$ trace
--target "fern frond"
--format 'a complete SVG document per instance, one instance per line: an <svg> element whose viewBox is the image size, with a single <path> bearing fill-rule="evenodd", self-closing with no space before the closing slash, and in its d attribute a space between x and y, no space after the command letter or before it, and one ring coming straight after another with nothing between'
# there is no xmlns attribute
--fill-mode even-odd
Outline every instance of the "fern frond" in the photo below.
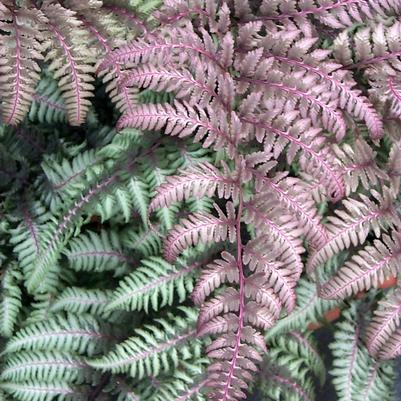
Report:
<svg viewBox="0 0 401 401"><path fill-rule="evenodd" d="M363 347L360 341L360 330L355 320L356 310L356 306L354 303L352 309L343 313L345 320L337 324L338 329L335 334L334 341L330 346L334 356L333 367L330 373L334 376L333 383L336 389L340 401L344 401L356 398L358 393L358 385L361 379L361 374L365 374L369 364L369 358L366 351Z"/></svg>
<svg viewBox="0 0 401 401"><path fill-rule="evenodd" d="M400 25L398 21L387 27L380 23L373 25L372 28L366 27L359 30L350 36L348 32L344 31L337 37L333 44L333 52L337 59L345 66L352 65L352 67L364 68L374 64L385 65L390 69L387 71L394 71L399 64L398 58L401 54L401 49L399 45L400 30ZM350 49L355 49L354 53ZM354 60L351 55L355 56Z"/></svg>
<svg viewBox="0 0 401 401"><path fill-rule="evenodd" d="M341 147L334 145L334 151L339 160L343 164L344 178L346 185L346 195L356 191L360 183L367 190L378 184L379 180L384 180L388 179L388 175L378 167L376 163L376 154L368 144L361 138L357 138L352 147L351 145L345 144Z"/></svg>
<svg viewBox="0 0 401 401"><path fill-rule="evenodd" d="M313 401L313 383L308 377L308 380L304 380L302 384L298 380L288 376L287 374L279 372L267 375L262 375L263 381L262 383L263 393L271 399L289 399L299 401Z"/></svg>
<svg viewBox="0 0 401 401"><path fill-rule="evenodd" d="M330 373L334 376L333 383L335 387L340 401L344 401L352 399L361 399L372 401L376 400L378 394L387 401L392 400L394 395L392 385L392 377L394 373L392 366L387 363L381 364L370 358L367 350L360 340L360 329L357 321L356 306L354 302L349 310L343 313L344 320L337 324L337 329L334 336L334 341L330 346L334 356L333 367Z"/></svg>
<svg viewBox="0 0 401 401"><path fill-rule="evenodd" d="M108 310L124 309L127 310L144 310L147 314L150 309L157 310L167 305L172 305L178 295L178 302L183 302L188 294L193 290L194 272L200 265L200 261L187 264L184 260L177 260L176 266L171 265L159 257L154 257L142 261L140 266L136 268L134 272L127 276L119 283L119 287L113 292L113 296L108 305Z"/></svg>
<svg viewBox="0 0 401 401"><path fill-rule="evenodd" d="M316 350L311 336L293 332L286 336L279 336L272 341L268 358L266 358L265 366L261 369L265 370L261 375L260 391L264 397L271 397L274 399L309 400L315 399L315 382L318 377L323 384L325 377L325 370L321 359Z"/></svg>
<svg viewBox="0 0 401 401"><path fill-rule="evenodd" d="M34 381L29 381L24 383L6 382L0 383L0 388L18 399L26 401L37 401L50 400L56 398L61 401L71 401L73 400L84 401L85 397L73 387L63 382L55 381L52 384Z"/></svg>
<svg viewBox="0 0 401 401"><path fill-rule="evenodd" d="M263 199L260 203L256 197L245 204L245 216L244 221L248 224L253 224L258 234L271 237L272 241L277 244L277 248L281 248L281 260L284 266L290 270L296 271L300 273L303 269L303 264L300 255L305 251L303 247L301 238L303 231L291 215L287 215L286 211L280 207L274 199L268 200Z"/></svg>
<svg viewBox="0 0 401 401"><path fill-rule="evenodd" d="M301 361L312 371L317 378L319 378L320 384L324 383L326 379L326 369L322 358L319 352L318 345L316 341L312 335L307 332L302 334L294 331L289 333L290 343L289 349L291 348L292 340L297 344L293 345L293 349L292 353L296 355L296 358L301 357ZM278 337L276 341L281 342L282 346L286 347L286 341L284 340L280 341L281 337Z"/></svg>
<svg viewBox="0 0 401 401"><path fill-rule="evenodd" d="M65 158L60 161L50 157L45 157L41 165L47 179L48 183L45 184L48 194L42 195L52 211L56 211L63 207L66 200L74 197L78 194L85 190L87 183L86 176L89 175L91 170L95 170L98 175L103 171L101 167L95 166L100 162L99 158L94 150L88 150L80 153L71 160L69 158Z"/></svg>
<svg viewBox="0 0 401 401"><path fill-rule="evenodd" d="M149 212L161 207L167 207L173 203L191 198L201 198L205 196L212 197L217 190L218 197L227 199L231 197L235 199L238 189L235 180L223 174L210 163L206 162L193 165L181 171L180 175L168 177L167 182L159 186L156 190L157 193L149 205Z"/></svg>
<svg viewBox="0 0 401 401"><path fill-rule="evenodd" d="M333 28L338 29L345 28L351 26L355 23L360 23L367 19L373 18L375 14L383 16L386 15L396 15L401 11L400 6L397 1L372 0L365 2L359 2L358 0L320 1L315 1L306 3L296 0L291 0L286 4L282 5L280 1L276 0L272 1L264 0L261 7L261 15L251 19L253 21L257 20L268 21L284 21L288 19L300 19L305 23L304 18L310 15L318 18L320 22ZM250 19L245 17L246 14L242 16L246 22Z"/></svg>
<svg viewBox="0 0 401 401"><path fill-rule="evenodd" d="M389 360L393 359L397 357L401 354L401 328L397 328L391 335L388 339L385 345L378 354L378 356L377 356L379 360Z"/></svg>
<svg viewBox="0 0 401 401"><path fill-rule="evenodd" d="M119 130L126 127L131 127L146 130L159 130L163 128L163 133L167 135L176 136L183 138L195 134L193 139L195 143L205 139L202 146L206 147L213 146L213 150L218 150L228 145L231 153L234 153L235 141L228 131L225 121L226 117L221 110L215 110L210 106L203 108L192 106L186 102L181 102L175 101L173 106L168 104L159 105L147 104L138 106L132 113L123 115L116 125Z"/></svg>
<svg viewBox="0 0 401 401"><path fill-rule="evenodd" d="M22 292L19 286L19 284L22 278L21 274L16 266L11 266L5 270L1 276L1 292L0 315L0 335L6 337L11 337L14 331L18 316L22 306Z"/></svg>
<svg viewBox="0 0 401 401"><path fill-rule="evenodd" d="M211 215L195 214L190 216L186 219L182 220L181 223L171 230L164 244L164 255L167 261L171 261L175 260L177 256L189 247L202 243L207 244L213 242L225 241L227 239L233 243L236 237L235 218L235 214L234 205L230 202L226 203L227 211L226 216L216 204L215 207L218 213L218 217Z"/></svg>
<svg viewBox="0 0 401 401"><path fill-rule="evenodd" d="M204 377L205 369L209 361L205 358L194 358L196 359L180 362L179 367L169 374L171 375L158 376L158 380L157 385L154 385L146 383L140 384L140 393L142 398L147 401L205 401L206 398L203 391L206 380Z"/></svg>
<svg viewBox="0 0 401 401"><path fill-rule="evenodd" d="M82 357L69 355L71 354L55 351L23 351L16 353L10 354L5 363L0 375L1 381L20 382L26 382L31 381L51 383L55 381L66 383L77 383L82 382L85 377L88 373L89 367L84 361Z"/></svg>
<svg viewBox="0 0 401 401"><path fill-rule="evenodd" d="M360 200L352 199L347 199L342 202L346 210L336 212L337 216L331 216L328 218L330 223L326 226L329 233L329 238L322 247L310 256L307 265L307 270L310 274L320 265L326 261L336 253L347 248L352 244L355 246L364 242L370 231L373 230L377 238L381 230L385 230L390 226L398 225L398 219L392 205L392 196L389 190L385 189L383 195L373 190L371 192L372 196L376 199L378 203L373 202L366 195L360 194Z"/></svg>
<svg viewBox="0 0 401 401"><path fill-rule="evenodd" d="M206 298L217 288L224 283L239 283L239 277L236 260L231 253L224 251L221 254L221 259L217 259L208 265L203 269L200 277L192 293L192 298L195 304L199 306L202 305Z"/></svg>
<svg viewBox="0 0 401 401"><path fill-rule="evenodd" d="M42 43L45 38L43 34L44 26L46 22L46 18L39 10L28 8L18 8L12 3L0 5L0 17L2 34L0 44L0 52L1 56L0 67L0 72L2 79L0 84L1 98L2 102L0 112L3 121L7 124L16 124L22 121L29 109L30 104L34 97L35 88L40 79L40 68L37 62L43 59L42 52ZM14 52L9 50L14 48Z"/></svg>
<svg viewBox="0 0 401 401"><path fill-rule="evenodd" d="M374 401L379 397L384 397L384 400L391 401L394 397L394 393L393 384L395 377L395 373L394 364L391 362L375 362L377 363L372 363L367 376L365 373L365 379L361 387L360 393L361 395L361 400Z"/></svg>
<svg viewBox="0 0 401 401"><path fill-rule="evenodd" d="M294 215L298 222L298 224L313 247L319 247L329 238L325 227L321 224L314 200L305 187L305 184L296 179L282 179L286 174L281 173L272 178L268 178L260 171L253 169L252 174L255 179L256 191L260 193L256 196L258 203L262 204L265 202L269 205L274 199L281 203L287 211ZM271 191L265 191L268 187Z"/></svg>
<svg viewBox="0 0 401 401"><path fill-rule="evenodd" d="M88 364L94 368L115 373L127 373L131 376L140 379L148 375L156 376L177 366L180 361L196 356L200 356L201 346L201 342L195 338L195 332L194 327L196 316L195 311L185 307L180 307L179 310L183 313L183 317L179 315L175 316L170 313L167 314L167 319L155 319L156 325L145 325L141 328L135 330L135 335L124 342L116 345L115 350L111 351L103 356L98 358L87 360Z"/></svg>
<svg viewBox="0 0 401 401"><path fill-rule="evenodd" d="M42 236L45 228L50 222L51 214L38 202L32 202L32 203L22 207L21 223L18 224L16 228L11 230L12 236L10 241L14 246L14 251L17 255L20 267L24 273L28 272L32 263L41 252L44 245Z"/></svg>
<svg viewBox="0 0 401 401"><path fill-rule="evenodd" d="M71 240L66 248L62 251L68 259L70 267L77 271L98 271L113 270L122 265L126 265L129 259L124 253L118 236L116 232L109 230L103 230L99 233L89 231Z"/></svg>
<svg viewBox="0 0 401 401"><path fill-rule="evenodd" d="M378 240L374 240L374 246L367 246L355 255L341 267L335 275L323 285L320 292L320 296L327 299L342 298L370 289L372 287L377 287L386 279L397 274L397 267L401 260L401 235L397 232L393 232L391 237L384 234L382 237L382 241Z"/></svg>
<svg viewBox="0 0 401 401"><path fill-rule="evenodd" d="M373 318L368 327L366 333L366 341L367 347L370 353L375 357L382 349L386 350L388 342L394 332L400 323L401 307L401 292L396 290L394 293L387 297L379 303L379 309L375 310Z"/></svg>
<svg viewBox="0 0 401 401"><path fill-rule="evenodd" d="M50 124L66 122L66 111L62 94L54 78L49 76L45 76L40 80L33 96L33 100L30 106L28 117L30 121Z"/></svg>
<svg viewBox="0 0 401 401"><path fill-rule="evenodd" d="M111 296L111 290L91 289L85 289L77 287L67 287L52 303L50 309L53 314L62 311L69 312L73 314L83 314L87 313L94 316L105 317L110 314L105 310Z"/></svg>
<svg viewBox="0 0 401 401"><path fill-rule="evenodd" d="M312 75L321 85L319 89L322 93L331 92L329 99L336 98L338 107L351 114L359 120L364 120L368 128L371 135L374 139L380 138L383 134L383 124L379 115L368 99L363 96L359 90L352 88L357 84L347 72L337 69L341 67L330 60L323 60L328 55L321 51L316 51L306 52L307 46L316 42L317 38L311 38L305 37L303 42L299 37L299 33L295 31L294 40L299 40L290 44L292 45L287 51L287 47L278 48L272 44L262 42L264 49L270 51L267 55L272 57L283 66L293 67L297 72L302 71ZM272 33L278 40L283 41L283 32ZM341 129L337 135L342 133L345 134L345 123L342 124Z"/></svg>
<svg viewBox="0 0 401 401"><path fill-rule="evenodd" d="M113 184L117 179L116 175L112 175L111 177L107 177L104 181L89 189L86 194L72 204L57 224L53 222L49 229L47 227L44 243L46 247L43 247L40 253L35 257L34 262L29 267L27 282L27 288L30 293L37 292L43 280L55 264L60 255L61 250L65 244L68 232L71 231L71 223L76 216L82 213L82 209L107 188Z"/></svg>
<svg viewBox="0 0 401 401"><path fill-rule="evenodd" d="M51 36L46 44L47 52L45 59L46 62L51 61L49 67L49 71L54 73L55 78L59 79L59 86L63 96L69 121L71 125L81 125L84 121L90 105L89 98L93 96L92 92L94 88L92 84L94 68L94 56L89 48L83 46L83 43L88 41L87 31L82 28L82 23L78 20L73 12L63 7L59 4L53 4L49 1L45 1L41 8L48 19L47 25L47 30Z"/></svg>
<svg viewBox="0 0 401 401"><path fill-rule="evenodd" d="M297 304L292 313L279 320L266 334L267 340L284 333L288 333L295 330L304 331L306 327L306 322L316 322L323 319L324 313L339 305L339 301L321 299L318 294L318 290L315 283L305 278L301 278L296 289Z"/></svg>
<svg viewBox="0 0 401 401"><path fill-rule="evenodd" d="M284 266L278 249L274 248L268 238L262 236L254 240L249 241L244 248L243 262L248 265L251 270L261 274L255 278L259 283L259 287L262 287L262 282L268 288L272 288L278 297L274 303L272 298L267 304L271 307L275 307L279 312L281 309L280 301L283 304L289 313L294 309L296 296L295 293L295 286L300 274L300 271L293 271ZM251 275L248 279L252 277Z"/></svg>
<svg viewBox="0 0 401 401"><path fill-rule="evenodd" d="M122 236L122 242L124 247L128 249L132 249L143 257L158 256L161 252L162 246L162 242L160 234L157 230L159 226L152 226L152 228L140 228L136 230L130 227Z"/></svg>
<svg viewBox="0 0 401 401"><path fill-rule="evenodd" d="M155 65L167 65L171 59L177 52L181 51L182 62L186 61L191 56L203 57L204 61L214 63L218 66L220 65L215 57L216 48L212 41L210 36L206 31L203 33L204 41L191 29L171 28L165 37L150 36L146 37L149 42L141 38L114 51L105 57L98 70L106 70L111 68L120 63L128 63L131 65L145 64L150 61Z"/></svg>
<svg viewBox="0 0 401 401"><path fill-rule="evenodd" d="M99 324L94 318L89 315L84 315L79 316L71 314L64 315L58 314L44 321L38 321L27 326L16 333L7 343L2 354L8 354L18 352L24 350L28 351L33 350L52 350L66 352L75 352L79 354L92 354L99 350L102 345L108 339L106 334L101 331Z"/></svg>

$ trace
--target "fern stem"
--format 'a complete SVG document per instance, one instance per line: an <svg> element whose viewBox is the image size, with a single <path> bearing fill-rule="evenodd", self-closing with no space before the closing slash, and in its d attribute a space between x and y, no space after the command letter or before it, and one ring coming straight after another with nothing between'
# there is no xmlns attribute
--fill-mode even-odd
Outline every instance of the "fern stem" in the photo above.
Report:
<svg viewBox="0 0 401 401"><path fill-rule="evenodd" d="M21 127L18 127L15 131L15 135L20 138L32 147L36 149L39 153L45 153L46 149L37 141L32 140L31 136L27 133L25 129Z"/></svg>
<svg viewBox="0 0 401 401"><path fill-rule="evenodd" d="M236 227L237 256L236 256L239 275L239 304L238 327L236 335L236 339L227 380L224 387L224 392L222 401L228 401L230 397L228 393L231 385L241 344L241 338L244 322L245 300L245 279L242 259L243 247L241 235L241 222L244 204L242 191L240 189L239 194L239 203L237 212ZM240 187L241 171L241 163L237 161L237 166L239 166L238 179L238 184Z"/></svg>
<svg viewBox="0 0 401 401"><path fill-rule="evenodd" d="M41 254L40 253L41 248L40 243L38 236L37 230L31 217L29 214L27 209L23 208L23 212L25 223L34 241L36 252L37 255Z"/></svg>
<svg viewBox="0 0 401 401"><path fill-rule="evenodd" d="M376 378L378 374L378 370L380 365L379 362L375 362L375 363L371 369L371 371L369 374L367 385L363 395L361 399L364 400L370 400L370 398L369 393L372 387L375 382Z"/></svg>
<svg viewBox="0 0 401 401"><path fill-rule="evenodd" d="M113 175L100 184L96 185L96 187L89 190L87 194L81 198L81 200L75 203L74 207L68 211L61 222L58 226L54 236L48 247L50 249L52 249L59 239L68 225L71 221L74 216L78 214L78 212L96 196L106 188L117 180L117 175Z"/></svg>
<svg viewBox="0 0 401 401"><path fill-rule="evenodd" d="M102 377L99 383L96 387L94 387L90 394L88 396L88 401L95 401L96 399L100 394L102 390L108 383L110 381L111 375L110 373L105 373Z"/></svg>
<svg viewBox="0 0 401 401"><path fill-rule="evenodd" d="M193 7L195 8L188 8L188 9L166 17L161 16L161 17L157 19L164 24L172 24L184 18L188 18L191 14L197 14L210 18L210 15L206 10L202 10L204 9L197 7Z"/></svg>

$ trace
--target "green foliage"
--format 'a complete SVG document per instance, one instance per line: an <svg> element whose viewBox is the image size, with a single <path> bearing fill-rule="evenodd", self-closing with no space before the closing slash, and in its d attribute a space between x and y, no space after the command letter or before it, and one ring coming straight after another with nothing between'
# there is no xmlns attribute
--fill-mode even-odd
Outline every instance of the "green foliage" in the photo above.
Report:
<svg viewBox="0 0 401 401"><path fill-rule="evenodd" d="M248 1L77 0L53 1L1 0L0 9L0 401L235 401L246 396L244 389L255 379L252 390L264 401L317 401L333 384L339 401L392 401L395 370L392 362L369 356L366 332L373 338L383 332L389 355L397 355L401 338L398 299L389 307L390 291L375 288L369 295L359 293L362 288L379 285L390 274L383 268L390 258L398 261L397 234L382 235L400 207L400 100L399 29L397 2L313 1ZM350 260L369 269L379 266L377 274L352 287L359 300L324 299L326 285L339 270L342 282L353 281L343 268ZM327 355L314 331L315 326L334 337ZM169 243L185 251L175 260L166 261ZM205 176L213 185L203 188L199 164L213 166ZM374 241L378 251L374 258L359 252ZM134 74L147 77L138 85L124 87ZM334 326L327 317L332 310L342 315ZM163 192L178 177L180 185ZM217 224L211 229L206 220L211 216ZM111 60L109 71L103 71L101 65ZM150 206L157 196L161 208ZM382 223L382 213L392 215ZM371 312L379 301L378 313Z"/></svg>
<svg viewBox="0 0 401 401"><path fill-rule="evenodd" d="M21 300L22 294L19 284L21 280L21 274L18 270L16 264L4 270L2 280L2 285L0 309L0 334L5 337L11 337L13 333L21 308L22 304Z"/></svg>
<svg viewBox="0 0 401 401"><path fill-rule="evenodd" d="M289 401L294 401L315 400L315 383L317 377L321 385L325 382L325 372L324 363L320 355L315 342L310 334L302 334L298 332L292 332L284 336L279 336L271 341L271 347L272 347L260 377L260 386L261 392L266 399Z"/></svg>
<svg viewBox="0 0 401 401"><path fill-rule="evenodd" d="M177 260L177 267L170 264L160 257L152 257L142 261L140 265L135 271L124 278L114 292L113 297L108 306L109 310L121 309L132 310L143 310L148 314L150 309L157 310L167 305L171 306L176 301L183 302L192 291L195 276L194 273L199 266L199 262L193 262L185 265L184 260Z"/></svg>
<svg viewBox="0 0 401 401"><path fill-rule="evenodd" d="M332 350L334 359L333 368L330 373L333 377L333 383L339 397L339 401L343 401L351 399L360 401L364 400L373 401L379 398L388 401L395 399L393 386L394 376L394 365L390 362L382 362L374 360L369 354L365 346L361 341L361 333L357 321L361 318L357 303L353 302L350 309L344 312L344 320L338 323L334 337L334 341L330 346Z"/></svg>
<svg viewBox="0 0 401 401"><path fill-rule="evenodd" d="M74 238L70 241L69 245L63 252L68 259L69 266L76 271L95 271L100 272L108 270L114 270L118 267L120 268L128 263L128 258L123 253L118 234L115 232L102 230L99 234L91 231L89 231Z"/></svg>
<svg viewBox="0 0 401 401"><path fill-rule="evenodd" d="M157 376L161 373L166 372L178 366L181 361L196 357L200 357L202 345L200 341L196 339L196 332L194 327L196 320L196 311L182 307L178 307L179 312L183 312L181 316L168 313L166 319L155 319L155 324L146 324L140 329L135 329L134 336L119 344L111 351L107 354L99 358L88 360L89 365L97 369L104 371L110 371L114 373L129 373L130 376L140 379L146 376Z"/></svg>
<svg viewBox="0 0 401 401"><path fill-rule="evenodd" d="M9 354L24 350L55 350L72 352L76 352L80 354L92 354L99 351L99 347L103 347L107 344L108 338L107 332L104 332L95 318L89 315L83 314L76 315L72 314L56 314L46 320L32 323L18 331L7 343L2 354Z"/></svg>

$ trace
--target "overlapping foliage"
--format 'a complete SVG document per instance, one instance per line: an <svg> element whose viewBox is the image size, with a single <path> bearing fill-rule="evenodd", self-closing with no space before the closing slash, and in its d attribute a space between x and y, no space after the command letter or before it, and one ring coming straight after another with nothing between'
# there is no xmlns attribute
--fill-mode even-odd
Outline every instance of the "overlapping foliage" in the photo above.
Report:
<svg viewBox="0 0 401 401"><path fill-rule="evenodd" d="M334 361L327 371L341 401L391 399L394 372L391 360L401 353L400 291L380 288L386 280L399 274L401 247L399 208L400 166L400 27L401 3L396 0L279 1L215 0L55 1L4 0L0 2L0 118L0 247L1 284L0 325L1 342L0 399L29 401L56 400L199 400L233 401L246 398L252 390L271 400L313 400L326 379L325 365L310 328L335 307L343 311L331 345Z"/></svg>

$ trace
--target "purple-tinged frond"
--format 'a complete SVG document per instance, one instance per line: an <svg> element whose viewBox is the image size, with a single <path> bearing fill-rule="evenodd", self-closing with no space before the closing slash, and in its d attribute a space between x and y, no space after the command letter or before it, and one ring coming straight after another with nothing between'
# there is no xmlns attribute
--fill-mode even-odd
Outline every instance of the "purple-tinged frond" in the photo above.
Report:
<svg viewBox="0 0 401 401"><path fill-rule="evenodd" d="M302 245L302 236L305 232L299 226L298 222L294 220L293 216L287 214L285 210L278 206L275 199L261 199L258 203L258 198L254 199L244 205L245 213L245 217L244 221L248 224L252 224L256 227L257 235L265 235L270 236L273 244L277 244L277 248L280 248L282 262L286 268L291 269L301 275L303 268L303 264L300 255L306 251Z"/></svg>
<svg viewBox="0 0 401 401"><path fill-rule="evenodd" d="M266 238L261 237L247 243L244 249L244 253L243 260L244 264L248 265L249 269L258 273L263 273L260 277L260 286L266 285L268 288L272 288L289 313L292 311L295 306L296 295L295 294L295 286L299 277L298 273L285 268L279 257L278 252L270 243Z"/></svg>
<svg viewBox="0 0 401 401"><path fill-rule="evenodd" d="M290 127L288 131L281 130L266 122L262 114L262 118L246 117L241 117L242 121L251 125L259 142L263 142L266 137L274 133L278 138L274 147L282 150L286 143L290 143L287 152L287 158L290 164L297 152L301 152L302 156L301 160L303 169L320 181L320 183L327 188L327 192L331 195L334 201L341 199L345 194L345 189L339 166L335 164L332 149L323 143L324 138L317 136L321 131L310 127L307 121L303 120L299 120ZM275 158L279 157L276 153Z"/></svg>
<svg viewBox="0 0 401 401"><path fill-rule="evenodd" d="M47 44L47 52L45 61L50 61L49 70L53 72L55 76L59 81L59 85L65 105L69 121L71 125L79 125L83 123L90 106L89 98L93 96L94 87L92 83L95 79L93 78L95 58L93 52L82 46L88 41L88 31L82 27L82 23L76 18L74 13L58 4L53 4L45 3L42 7L44 12L49 20L47 27L49 34L49 40Z"/></svg>
<svg viewBox="0 0 401 401"><path fill-rule="evenodd" d="M0 44L0 73L1 77L0 84L0 96L1 102L0 115L5 124L15 125L22 121L28 111L35 94L35 89L40 79L40 68L38 62L43 59L42 53L43 30L46 19L42 13L38 10L31 9L27 10L10 8L9 9L5 6L0 10L1 30L7 34L2 34Z"/></svg>
<svg viewBox="0 0 401 401"><path fill-rule="evenodd" d="M383 125L380 116L366 97L362 95L360 91L351 87L355 85L354 80L343 81L344 72L327 73L324 69L319 67L310 65L301 60L295 60L288 57L271 55L278 61L307 71L318 76L322 82L327 84L327 92L332 92L331 96L333 97L333 90L339 100L338 107L349 113L354 115L358 119L365 121L373 139L379 139L383 134Z"/></svg>
<svg viewBox="0 0 401 401"><path fill-rule="evenodd" d="M276 178L269 178L263 173L253 168L252 174L255 178L256 184L256 189L261 199L265 198L269 203L272 198L282 202L282 204L289 212L295 216L300 228L302 228L306 237L311 243L312 247L319 248L328 238L326 228L321 224L314 200L306 190L305 185L301 185L300 182L294 179L282 179L282 175L278 174Z"/></svg>
<svg viewBox="0 0 401 401"><path fill-rule="evenodd" d="M397 267L401 261L401 238L399 234L395 232L392 239L388 235L383 235L383 242L375 239L374 246L368 246L361 250L348 261L338 271L330 280L322 285L320 292L320 296L325 299L345 298L356 294L361 291L366 291L373 287L377 287L388 278L394 276L397 272Z"/></svg>
<svg viewBox="0 0 401 401"><path fill-rule="evenodd" d="M227 147L231 155L235 153L237 139L231 135L231 131L227 119L226 113L222 110L215 110L210 106L203 108L192 106L188 103L175 101L174 106L167 104L149 104L141 105L135 108L132 113L128 113L121 117L117 124L117 128L120 129L127 127L136 128L144 130L162 130L165 134L182 138L194 135L194 142L199 142L203 140L203 147L213 146L214 151Z"/></svg>
<svg viewBox="0 0 401 401"><path fill-rule="evenodd" d="M215 205L218 212L218 216L214 216L209 214L201 214L199 213L191 215L187 218L180 221L169 233L164 243L164 255L167 261L174 261L178 255L182 253L187 248L202 243L208 243L224 241L227 239L231 242L234 242L236 238L236 231L234 213L235 215L233 203L229 202L226 204L227 210L227 216Z"/></svg>
<svg viewBox="0 0 401 401"><path fill-rule="evenodd" d="M235 257L224 250L221 255L221 259L217 259L204 268L192 293L192 298L195 304L200 306L205 301L207 297L224 283L239 283L239 277L237 265Z"/></svg>
<svg viewBox="0 0 401 401"><path fill-rule="evenodd" d="M392 204L392 195L389 189L385 189L383 196L374 191L370 191L377 200L377 204L364 195L360 195L360 200L346 198L343 202L345 210L338 210L335 216L329 216L328 220L327 229L329 237L322 247L310 255L307 265L307 270L310 275L316 268L324 263L328 260L335 254L352 246L363 244L371 230L373 230L377 238L382 230L386 230L392 226L399 226L400 222L398 217Z"/></svg>
<svg viewBox="0 0 401 401"><path fill-rule="evenodd" d="M191 165L180 173L179 175L167 177L166 182L160 185L156 190L156 194L149 206L149 213L156 209L169 206L173 203L194 198L199 199L206 196L211 198L217 190L217 195L221 198L228 199L231 197L236 200L239 190L237 180L231 177L226 176L209 162L198 163L200 164Z"/></svg>
<svg viewBox="0 0 401 401"><path fill-rule="evenodd" d="M379 308L375 310L373 318L368 327L366 333L366 343L368 349L372 356L377 356L380 351L385 351L389 340L400 324L401 318L401 294L400 290L396 290L394 293L379 302ZM398 237L399 242L398 257L400 260L401 248L401 238ZM396 271L396 265L394 269Z"/></svg>

